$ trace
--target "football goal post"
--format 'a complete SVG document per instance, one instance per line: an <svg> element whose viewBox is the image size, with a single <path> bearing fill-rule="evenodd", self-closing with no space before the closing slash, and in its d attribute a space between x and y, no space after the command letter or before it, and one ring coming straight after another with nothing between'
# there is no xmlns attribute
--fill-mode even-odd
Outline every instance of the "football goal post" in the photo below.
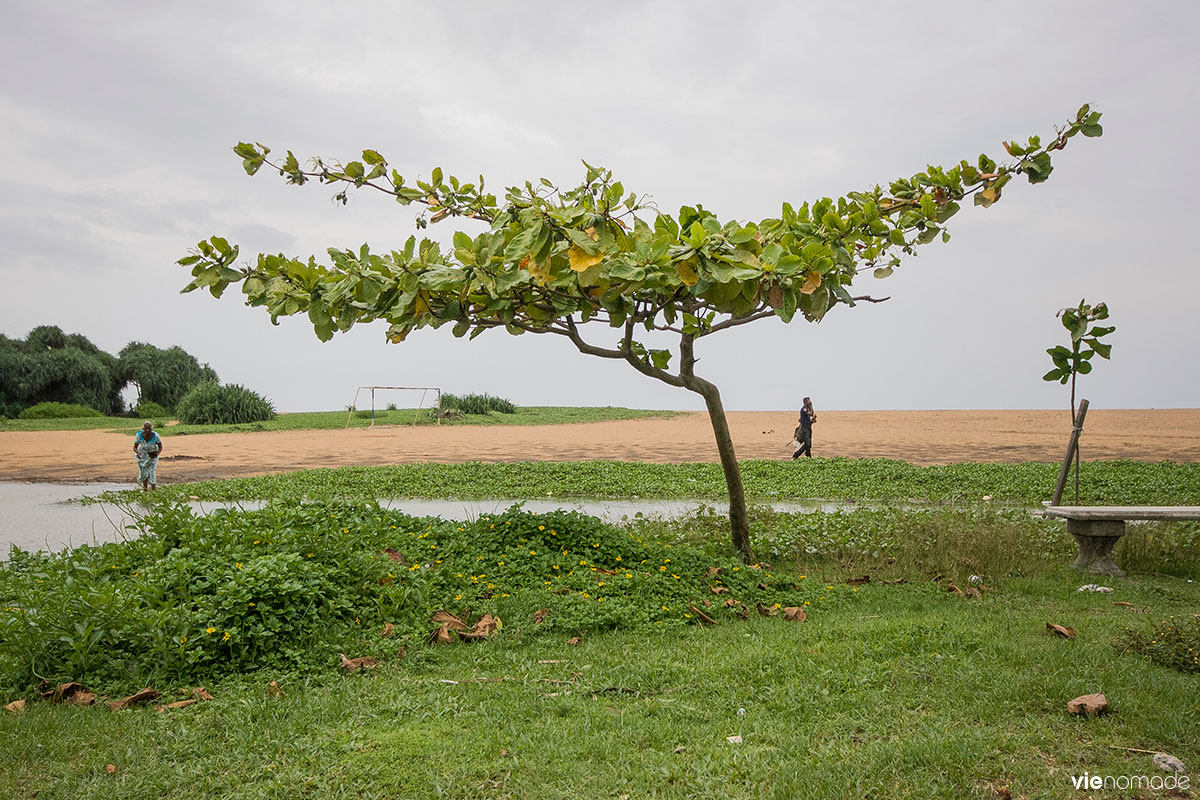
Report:
<svg viewBox="0 0 1200 800"><path fill-rule="evenodd" d="M374 426L376 419L376 392L421 392L411 425L416 424L430 394L433 393L435 402L430 404L429 408L436 408L436 418L439 425L441 418L441 389L437 387L368 386L367 386L359 386L356 391L349 410L346 427L349 428L354 415L358 410L358 399L365 392L369 392L370 398L370 426Z"/></svg>

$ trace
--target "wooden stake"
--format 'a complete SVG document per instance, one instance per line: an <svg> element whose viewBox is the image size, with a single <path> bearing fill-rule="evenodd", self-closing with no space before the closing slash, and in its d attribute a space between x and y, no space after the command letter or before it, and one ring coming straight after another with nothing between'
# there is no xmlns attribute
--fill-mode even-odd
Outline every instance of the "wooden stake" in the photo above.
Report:
<svg viewBox="0 0 1200 800"><path fill-rule="evenodd" d="M1071 463L1075 457L1088 406L1088 400L1081 399L1068 445L1067 450L1059 476L1051 505L1058 506L1061 500L1062 495L1070 470Z"/></svg>

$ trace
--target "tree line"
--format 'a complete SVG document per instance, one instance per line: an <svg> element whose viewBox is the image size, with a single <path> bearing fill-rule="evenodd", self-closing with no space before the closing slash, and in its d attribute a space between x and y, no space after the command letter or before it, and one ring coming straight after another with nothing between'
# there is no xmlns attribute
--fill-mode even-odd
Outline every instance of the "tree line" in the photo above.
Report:
<svg viewBox="0 0 1200 800"><path fill-rule="evenodd" d="M133 383L139 391L135 407L155 402L170 412L188 391L198 384L218 381L217 372L178 346L163 349L144 342L131 341L115 356L99 348L82 334L65 332L55 325L34 327L24 339L13 338L0 334L0 415L14 418L25 409L43 402L55 402L88 406L107 415L118 415L126 411L120 394Z"/></svg>

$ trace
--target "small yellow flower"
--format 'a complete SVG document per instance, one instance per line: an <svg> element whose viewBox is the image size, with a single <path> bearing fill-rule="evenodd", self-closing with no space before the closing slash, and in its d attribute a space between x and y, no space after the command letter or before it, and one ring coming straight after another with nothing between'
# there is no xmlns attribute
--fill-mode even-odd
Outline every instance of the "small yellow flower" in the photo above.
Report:
<svg viewBox="0 0 1200 800"><path fill-rule="evenodd" d="M256 607L256 603L252 601L248 603L249 607Z"/></svg>
<svg viewBox="0 0 1200 800"><path fill-rule="evenodd" d="M239 570L242 569L242 565L243 566L241 562L235 562L235 568Z"/></svg>
<svg viewBox="0 0 1200 800"><path fill-rule="evenodd" d="M343 528L342 531L343 533L347 533L349 532L348 528Z"/></svg>
<svg viewBox="0 0 1200 800"><path fill-rule="evenodd" d="M455 600L458 601L462 600L463 595L460 593L456 595Z"/></svg>
<svg viewBox="0 0 1200 800"><path fill-rule="evenodd" d="M185 636L180 638L180 643L182 644L187 642L189 637Z"/></svg>
<svg viewBox="0 0 1200 800"><path fill-rule="evenodd" d="M545 526L543 525L539 525L538 528L539 531L543 531L545 530Z"/></svg>
<svg viewBox="0 0 1200 800"><path fill-rule="evenodd" d="M213 627L209 627L206 629L206 633L211 634L215 633L217 628Z"/></svg>
<svg viewBox="0 0 1200 800"><path fill-rule="evenodd" d="M222 640L228 642L231 638L231 634L227 631L225 631L223 635Z"/></svg>

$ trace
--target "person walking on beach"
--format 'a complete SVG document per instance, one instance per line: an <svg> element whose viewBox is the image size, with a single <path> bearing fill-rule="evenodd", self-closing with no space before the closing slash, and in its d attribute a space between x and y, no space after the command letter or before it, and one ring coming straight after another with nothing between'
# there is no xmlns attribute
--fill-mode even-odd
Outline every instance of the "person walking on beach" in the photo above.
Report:
<svg viewBox="0 0 1200 800"><path fill-rule="evenodd" d="M801 444L793 456L793 461L803 455L811 458L812 436L812 427L816 420L816 414L810 398L805 396L800 412L799 425L795 431L795 440Z"/></svg>
<svg viewBox="0 0 1200 800"><path fill-rule="evenodd" d="M145 421L141 430L137 433L133 447L139 467L139 482L144 490L152 490L156 488L156 469L159 455L163 447L161 437L154 431L152 422Z"/></svg>

